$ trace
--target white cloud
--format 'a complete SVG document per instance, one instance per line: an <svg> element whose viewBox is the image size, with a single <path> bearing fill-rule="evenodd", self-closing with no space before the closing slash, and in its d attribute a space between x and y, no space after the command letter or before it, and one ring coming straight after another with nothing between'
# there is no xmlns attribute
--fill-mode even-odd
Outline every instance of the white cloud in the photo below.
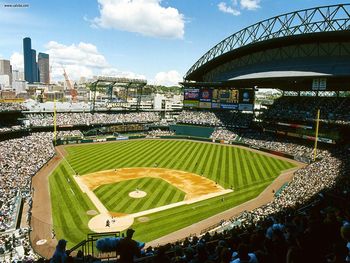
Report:
<svg viewBox="0 0 350 263"><path fill-rule="evenodd" d="M253 10L255 10L261 7L260 4L261 0L240 0L240 4L242 9Z"/></svg>
<svg viewBox="0 0 350 263"><path fill-rule="evenodd" d="M157 85L172 86L177 86L180 84L177 84L183 80L181 75L180 74L180 73L175 70L171 70L167 72L161 72L157 73L153 82Z"/></svg>
<svg viewBox="0 0 350 263"><path fill-rule="evenodd" d="M106 68L101 71L101 75L106 76L115 76L128 78L145 79L147 78L143 75L137 74L133 72L127 71L121 71L115 68Z"/></svg>
<svg viewBox="0 0 350 263"><path fill-rule="evenodd" d="M10 60L12 67L13 70L19 70L23 71L24 69L24 61L23 54L17 53L19 52L15 52L11 55Z"/></svg>
<svg viewBox="0 0 350 263"><path fill-rule="evenodd" d="M233 15L236 16L240 15L241 13L240 11L230 6L229 6L224 2L220 2L218 5L219 10L225 13L228 13Z"/></svg>
<svg viewBox="0 0 350 263"><path fill-rule="evenodd" d="M54 41L50 41L46 46L47 50L46 52L50 55L50 60L65 65L74 65L79 64L83 66L90 67L103 68L109 66L104 56L100 54L95 46L91 44L87 43L81 42L77 45L73 44L68 46L63 44L58 43Z"/></svg>
<svg viewBox="0 0 350 263"><path fill-rule="evenodd" d="M101 54L96 46L90 43L81 42L78 44L65 45L52 40L44 46L48 49L44 51L50 55L51 77L54 81L63 80L63 67L71 80L77 80L81 77L91 78L95 75L106 75L120 77L140 78L145 76L136 74L132 72L126 72L118 70L108 63L103 54Z"/></svg>
<svg viewBox="0 0 350 263"><path fill-rule="evenodd" d="M219 10L222 12L234 15L235 16L236 16L240 15L242 10L250 10L248 11L256 10L261 7L260 4L261 0L240 0L238 5L238 0L231 0L231 4L227 4L226 2L221 2L217 5Z"/></svg>
<svg viewBox="0 0 350 263"><path fill-rule="evenodd" d="M64 66L64 70L65 70L67 74L69 79L73 81L76 81L80 79L80 77L92 78L95 74L94 71L96 71L92 68L81 65L75 64L71 64L69 65ZM52 65L51 69L51 73L50 78L54 81L62 81L64 80L63 73L63 69L62 64L56 63L58 62L54 62L50 64Z"/></svg>
<svg viewBox="0 0 350 263"><path fill-rule="evenodd" d="M184 15L179 12L176 8L170 7L165 7L161 6L161 0L98 0L99 4L100 17L94 18L91 26L105 28L112 28L124 31L135 32L147 36L166 38L178 38L182 39L184 35Z"/></svg>
<svg viewBox="0 0 350 263"><path fill-rule="evenodd" d="M48 49L46 51L50 56L50 65L52 66L51 77L54 80L63 80L63 68L65 69L70 79L74 80L78 80L81 76L88 77L92 77L97 71L110 66L103 55L99 53L97 47L92 44L88 43L81 42L78 44L65 45L55 41L51 41L44 46Z"/></svg>

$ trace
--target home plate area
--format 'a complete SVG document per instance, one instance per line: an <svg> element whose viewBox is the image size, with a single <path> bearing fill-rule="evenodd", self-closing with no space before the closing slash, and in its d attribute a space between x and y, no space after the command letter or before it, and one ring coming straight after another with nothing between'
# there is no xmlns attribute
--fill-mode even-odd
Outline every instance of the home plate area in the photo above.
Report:
<svg viewBox="0 0 350 263"><path fill-rule="evenodd" d="M88 226L90 229L96 232L101 233L115 231L122 231L128 228L132 225L134 221L134 217L130 215L116 216L112 216L108 213L106 214L100 214L94 217L89 221Z"/></svg>

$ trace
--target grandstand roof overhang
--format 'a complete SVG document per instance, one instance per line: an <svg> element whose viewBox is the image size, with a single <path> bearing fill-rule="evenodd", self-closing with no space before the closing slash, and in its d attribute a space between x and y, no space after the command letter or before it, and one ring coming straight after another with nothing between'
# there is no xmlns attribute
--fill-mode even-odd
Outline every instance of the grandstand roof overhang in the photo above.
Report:
<svg viewBox="0 0 350 263"><path fill-rule="evenodd" d="M263 52L263 51L276 49L277 48L303 44L328 43L334 42L335 43L340 41L343 42L350 42L350 29L349 31L316 33L301 35L285 37L276 39L272 39L261 42L255 43L250 44L228 52L215 58L199 68L195 71L185 77L185 81L203 81L203 75L212 70L223 64L240 58L253 53Z"/></svg>
<svg viewBox="0 0 350 263"><path fill-rule="evenodd" d="M312 8L281 15L259 22L234 34L220 42L201 57L190 69L184 77L184 86L190 86L195 82L201 83L206 82L221 83L221 85L243 85L256 86L269 84L269 88L279 86L280 81L284 82L290 79L294 82L308 82L316 77L324 77L333 79L338 78L342 81L350 77L350 4L344 4ZM303 54L298 57L294 55L296 53Z"/></svg>
<svg viewBox="0 0 350 263"><path fill-rule="evenodd" d="M258 74L251 76L244 76L241 78L239 78L221 82L182 82L181 84L185 87L189 87L206 88L204 87L223 88L228 87L232 88L245 89L249 88L270 89L278 89L288 91L308 91L312 90L313 81L315 77L324 78L326 75L314 75L312 71L309 76L305 75L303 71L302 75L295 75L293 74L289 75L282 72L282 76L273 75L269 76L265 76L269 73ZM350 91L350 77L339 77L327 76L327 91ZM293 73L298 74L298 71Z"/></svg>

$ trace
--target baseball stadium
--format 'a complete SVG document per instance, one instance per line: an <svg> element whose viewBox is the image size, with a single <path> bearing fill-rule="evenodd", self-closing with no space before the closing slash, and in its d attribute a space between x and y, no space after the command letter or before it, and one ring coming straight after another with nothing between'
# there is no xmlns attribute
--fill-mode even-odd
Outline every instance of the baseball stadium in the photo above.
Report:
<svg viewBox="0 0 350 263"><path fill-rule="evenodd" d="M350 139L350 4L339 4L294 11L260 21L228 36L206 52L189 68L181 83L181 108L166 109L166 101L161 101L161 109L145 108L147 102L154 92L147 93L147 80L99 76L87 84L91 96L88 102L79 100L79 91L71 92L73 102L44 101L40 93L41 101L29 102L21 98L0 100L0 165L1 169L0 262L49 262L59 241L66 240L68 262L118 262L121 252L118 244L131 235L139 250L133 262L344 262L350 257L346 247L350 239ZM260 97L259 93L277 89L279 95ZM107 101L100 102L103 95Z"/></svg>

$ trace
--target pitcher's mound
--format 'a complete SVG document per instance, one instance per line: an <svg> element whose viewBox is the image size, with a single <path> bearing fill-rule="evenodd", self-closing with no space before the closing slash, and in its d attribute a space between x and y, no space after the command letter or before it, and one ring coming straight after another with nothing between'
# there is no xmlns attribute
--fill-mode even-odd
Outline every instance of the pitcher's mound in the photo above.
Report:
<svg viewBox="0 0 350 263"><path fill-rule="evenodd" d="M138 190L134 191L133 191L129 193L129 196L132 198L142 198L146 196L147 194L146 192Z"/></svg>

